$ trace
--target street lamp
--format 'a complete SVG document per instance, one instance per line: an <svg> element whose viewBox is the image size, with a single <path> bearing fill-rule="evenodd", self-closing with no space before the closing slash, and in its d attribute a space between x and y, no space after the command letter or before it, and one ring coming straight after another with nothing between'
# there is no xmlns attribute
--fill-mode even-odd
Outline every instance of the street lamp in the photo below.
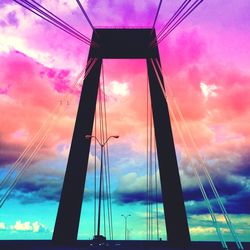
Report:
<svg viewBox="0 0 250 250"><path fill-rule="evenodd" d="M100 226L101 208L101 204L102 186L103 168L103 151L104 147L111 138L119 138L119 136L117 135L109 136L107 140L103 143L100 142L96 136L89 135L85 135L85 139L89 139L93 138L97 141L101 148L101 159L100 174L99 191L99 196L98 213L98 221L97 234L94 238L98 241L99 240L103 241L104 237L100 235Z"/></svg>
<svg viewBox="0 0 250 250"><path fill-rule="evenodd" d="M121 216L124 217L125 227L125 240L127 240L127 218L131 216L130 214L125 216L125 215L122 214Z"/></svg>

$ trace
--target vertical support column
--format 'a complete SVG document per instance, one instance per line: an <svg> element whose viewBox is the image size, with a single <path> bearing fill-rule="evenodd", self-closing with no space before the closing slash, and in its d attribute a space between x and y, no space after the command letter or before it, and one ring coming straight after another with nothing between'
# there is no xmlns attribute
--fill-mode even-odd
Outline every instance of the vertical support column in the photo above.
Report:
<svg viewBox="0 0 250 250"><path fill-rule="evenodd" d="M85 139L85 135L93 134L92 133L94 119L100 74L101 69L102 59L99 58L90 71L84 82L80 99L78 111L75 124L67 166L60 201L53 236L53 241L58 244L69 244L74 243L77 239L78 230L85 183L91 141Z"/></svg>
<svg viewBox="0 0 250 250"><path fill-rule="evenodd" d="M160 84L161 84L158 80L151 61L147 58L147 65L149 81L153 115L157 148L158 156L160 177L162 192L162 196L164 208L166 226L168 241L172 246L179 247L187 246L190 242L190 238L187 220L179 174L175 150L171 127L167 103L161 89ZM158 73L163 84L163 79L161 69L157 68ZM157 57L160 62L159 56L157 56Z"/></svg>

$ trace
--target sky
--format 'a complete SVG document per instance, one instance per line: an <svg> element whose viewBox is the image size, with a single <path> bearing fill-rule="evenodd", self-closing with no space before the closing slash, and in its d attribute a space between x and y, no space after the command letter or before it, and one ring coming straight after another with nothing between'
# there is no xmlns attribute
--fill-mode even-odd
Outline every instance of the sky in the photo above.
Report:
<svg viewBox="0 0 250 250"><path fill-rule="evenodd" d="M248 124L250 117L250 42L250 3L246 0L205 0L193 13L159 44L159 49L170 110L173 110L171 118L174 139L190 232L192 240L218 240L213 224L195 179L192 166L196 166L209 196L224 236L228 240L232 240L231 236L202 170L196 155L201 155L233 223L240 240L247 241L250 236L250 165L250 130ZM12 192L0 210L0 239L51 239L53 231L73 130L81 88L81 79L75 87L76 76L85 68L89 46L72 37L36 16L10 0L2 0L0 4L0 165L0 179L4 178L35 135L39 131L44 144L19 179ZM108 60L103 61L105 85L108 129L108 135L120 135L119 139L112 139L109 144L114 239L124 239L124 219L120 214L131 215L128 219L129 239L146 239L146 186L147 72L145 60ZM143 1L103 0L90 1L84 0L83 5L95 27L152 27L158 3L152 0ZM94 143L92 140L78 239L92 239L94 232L93 218L94 190ZM90 38L92 31L75 1L55 0L41 0L40 3ZM156 34L160 31L183 1L163 1L156 25ZM166 238L163 208L160 199L152 201L154 215L158 204L159 216L159 234L162 239ZM58 106L62 110L51 124L51 112ZM11 184L7 183L1 187L1 197ZM97 150L96 164L99 171L100 151ZM13 176L17 175L24 165L18 164ZM154 216L154 231L153 239L157 239L156 228L156 221ZM183 132L187 146L182 140L178 128ZM196 143L194 147L187 131L189 131ZM179 109L184 117L178 116ZM25 160L31 155L25 153ZM153 175L159 176L158 169ZM105 233L102 225L101 232Z"/></svg>

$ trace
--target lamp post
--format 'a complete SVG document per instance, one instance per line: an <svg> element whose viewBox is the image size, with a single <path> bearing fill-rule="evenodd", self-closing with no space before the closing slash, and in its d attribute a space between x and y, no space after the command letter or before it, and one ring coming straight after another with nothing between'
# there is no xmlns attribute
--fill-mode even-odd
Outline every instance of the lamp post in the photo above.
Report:
<svg viewBox="0 0 250 250"><path fill-rule="evenodd" d="M122 214L121 216L124 217L125 227L125 240L127 240L127 221L128 217L132 216L130 214L125 216L125 215Z"/></svg>
<svg viewBox="0 0 250 250"><path fill-rule="evenodd" d="M99 196L98 213L98 220L97 235L94 237L98 239L97 240L103 237L100 234L100 226L101 208L101 204L102 186L103 168L103 153L104 147L111 138L119 138L119 136L117 135L113 136L109 136L107 140L103 143L100 142L96 136L89 135L85 135L85 139L89 139L93 138L97 141L101 148L101 159L100 174L99 191Z"/></svg>

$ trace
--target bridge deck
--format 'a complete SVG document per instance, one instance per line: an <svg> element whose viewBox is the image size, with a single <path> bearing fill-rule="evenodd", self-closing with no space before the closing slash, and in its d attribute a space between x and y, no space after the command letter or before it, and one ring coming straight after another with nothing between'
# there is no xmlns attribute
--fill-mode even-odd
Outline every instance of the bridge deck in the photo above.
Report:
<svg viewBox="0 0 250 250"><path fill-rule="evenodd" d="M174 248L168 245L168 243L164 241L107 241L107 246L98 247L94 246L91 246L92 241L79 241L73 246L55 246L52 241L44 240L14 240L8 241L3 239L0 243L0 249L9 250L91 250L95 249L124 250L145 250L143 249L152 250L222 250L223 248L219 242L192 242L188 248ZM237 248L235 243L230 242L228 245L230 250L236 250ZM250 250L250 242L244 243L243 244L245 250Z"/></svg>

